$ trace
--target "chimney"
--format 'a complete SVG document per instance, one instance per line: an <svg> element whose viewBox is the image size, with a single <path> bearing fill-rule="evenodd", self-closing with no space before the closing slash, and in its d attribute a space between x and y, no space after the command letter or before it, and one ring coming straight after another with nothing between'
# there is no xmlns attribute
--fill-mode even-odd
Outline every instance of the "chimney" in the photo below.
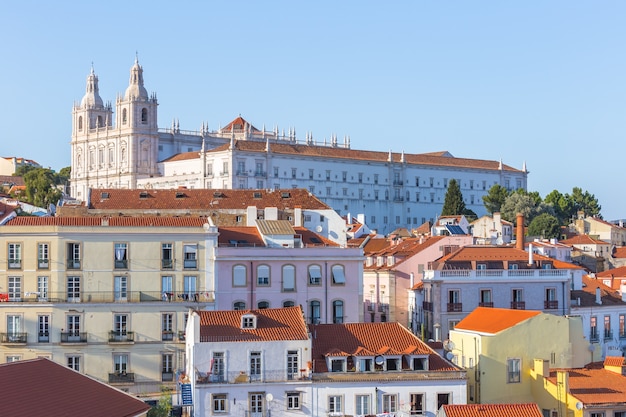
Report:
<svg viewBox="0 0 626 417"><path fill-rule="evenodd" d="M528 256L528 263L529 265L533 265L534 264L533 253L533 247L532 242L530 245L529 243Z"/></svg>
<svg viewBox="0 0 626 417"><path fill-rule="evenodd" d="M520 250L524 250L524 224L523 226L524 219L524 215L521 213L517 213L517 218L516 239L516 248Z"/></svg>
<svg viewBox="0 0 626 417"><path fill-rule="evenodd" d="M549 362L548 360L540 359L534 359L534 369L537 374L546 378L550 376L549 367Z"/></svg>
<svg viewBox="0 0 626 417"><path fill-rule="evenodd" d="M598 286L596 289L595 296L596 296L595 299L596 304L600 305L602 304L601 295L601 290Z"/></svg>

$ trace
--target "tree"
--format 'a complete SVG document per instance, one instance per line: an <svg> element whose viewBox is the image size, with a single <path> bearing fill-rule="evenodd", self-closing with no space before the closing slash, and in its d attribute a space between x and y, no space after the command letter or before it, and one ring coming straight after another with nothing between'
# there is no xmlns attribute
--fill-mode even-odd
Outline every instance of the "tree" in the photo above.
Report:
<svg viewBox="0 0 626 417"><path fill-rule="evenodd" d="M530 223L528 227L528 235L533 236L540 236L545 239L556 238L560 237L560 224L559 219L555 216L551 215L547 213L542 213L534 218Z"/></svg>
<svg viewBox="0 0 626 417"><path fill-rule="evenodd" d="M465 204L463 200L463 196L460 189L459 185L455 179L450 179L448 183L448 187L445 198L444 203L441 214L442 216L451 215L455 215L464 214L466 210Z"/></svg>
<svg viewBox="0 0 626 417"><path fill-rule="evenodd" d="M64 184L70 179L71 173L71 167L69 166L61 169L58 173L58 184Z"/></svg>
<svg viewBox="0 0 626 417"><path fill-rule="evenodd" d="M506 220L515 223L518 212L519 213L523 214L527 224L534 216L536 208L535 200L530 195L515 192L508 196L501 208L501 216Z"/></svg>
<svg viewBox="0 0 626 417"><path fill-rule="evenodd" d="M26 164L27 165L22 165L16 168L16 170L13 176L18 176L23 177L30 171L37 169L35 166Z"/></svg>
<svg viewBox="0 0 626 417"><path fill-rule="evenodd" d="M482 197L485 207L488 213L491 214L501 211L501 208L509 194L509 190L498 184L496 184L489 189L488 194Z"/></svg>
<svg viewBox="0 0 626 417"><path fill-rule="evenodd" d="M572 195L568 196L571 201L573 207L573 213L570 214L570 218L577 216L578 212L583 212L584 216L594 216L602 218L600 213L601 207L598 201L592 193L591 195L588 191L584 191L578 187L574 187L572 191Z"/></svg>
<svg viewBox="0 0 626 417"><path fill-rule="evenodd" d="M26 191L25 201L38 207L46 208L50 204L55 204L61 199L62 195L61 191L55 186L57 181L56 174L53 170L42 168L37 168L28 171L24 176L24 179Z"/></svg>
<svg viewBox="0 0 626 417"><path fill-rule="evenodd" d="M148 412L147 417L168 417L172 409L172 402L171 397L172 395L171 390L165 387L161 387L161 395L158 402L156 406L152 407Z"/></svg>
<svg viewBox="0 0 626 417"><path fill-rule="evenodd" d="M558 218L561 225L566 225L571 218L573 211L573 202L569 199L567 195L564 195L555 189L551 192L544 198L544 202L552 206L554 210L556 217Z"/></svg>

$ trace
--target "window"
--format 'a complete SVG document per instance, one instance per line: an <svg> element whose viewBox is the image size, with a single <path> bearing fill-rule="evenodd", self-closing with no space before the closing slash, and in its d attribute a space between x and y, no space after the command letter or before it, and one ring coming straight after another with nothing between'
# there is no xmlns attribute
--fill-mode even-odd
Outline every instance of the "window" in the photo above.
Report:
<svg viewBox="0 0 626 417"><path fill-rule="evenodd" d="M590 417L605 417L605 413L603 412L592 412L591 414L590 412Z"/></svg>
<svg viewBox="0 0 626 417"><path fill-rule="evenodd" d="M228 403L226 394L212 394L212 401L213 407L212 409L214 413L226 413L227 411L227 405Z"/></svg>
<svg viewBox="0 0 626 417"><path fill-rule="evenodd" d="M301 393L299 392L288 392L286 393L287 405L287 409L290 410L298 410L300 409L301 397Z"/></svg>
<svg viewBox="0 0 626 417"><path fill-rule="evenodd" d="M282 303L282 306L286 308L287 307L291 307L295 306L295 302L291 300L287 300Z"/></svg>
<svg viewBox="0 0 626 417"><path fill-rule="evenodd" d="M223 164L222 174L224 175L228 175L229 171L229 166L228 161L224 161Z"/></svg>
<svg viewBox="0 0 626 417"><path fill-rule="evenodd" d="M50 315L38 315L38 343L49 343L50 319Z"/></svg>
<svg viewBox="0 0 626 417"><path fill-rule="evenodd" d="M328 396L328 412L331 413L342 413L343 409L342 404L342 396L338 395Z"/></svg>
<svg viewBox="0 0 626 417"><path fill-rule="evenodd" d="M595 341L599 340L598 339L597 319L595 316L591 316L590 319L590 340Z"/></svg>
<svg viewBox="0 0 626 417"><path fill-rule="evenodd" d="M483 307L493 307L492 294L492 293L491 289L481 289L480 292L480 306Z"/></svg>
<svg viewBox="0 0 626 417"><path fill-rule="evenodd" d="M330 365L331 372L345 372L345 368L346 360L342 358L338 359L331 359L331 367Z"/></svg>
<svg viewBox="0 0 626 417"><path fill-rule="evenodd" d="M244 329L252 329L256 328L256 316L252 314L247 314L241 317L241 327Z"/></svg>
<svg viewBox="0 0 626 417"><path fill-rule="evenodd" d="M9 301L21 301L21 277L9 276L8 279L8 295Z"/></svg>
<svg viewBox="0 0 626 417"><path fill-rule="evenodd" d="M321 267L318 265L311 265L308 267L309 283L311 285L320 285L321 283Z"/></svg>
<svg viewBox="0 0 626 417"><path fill-rule="evenodd" d="M115 260L114 264L116 269L128 269L128 262L127 243L115 243L114 246L115 256Z"/></svg>
<svg viewBox="0 0 626 417"><path fill-rule="evenodd" d="M268 309L270 306L269 302L267 301L259 301L258 304L258 309Z"/></svg>
<svg viewBox="0 0 626 417"><path fill-rule="evenodd" d="M125 301L127 300L127 291L128 277L124 276L114 276L114 299L116 302Z"/></svg>
<svg viewBox="0 0 626 417"><path fill-rule="evenodd" d="M147 110L146 108L142 108L141 115L141 120L142 124L147 124L148 120L148 115Z"/></svg>
<svg viewBox="0 0 626 417"><path fill-rule="evenodd" d="M320 302L316 300L314 300L310 302L310 320L312 324L319 324L320 322Z"/></svg>
<svg viewBox="0 0 626 417"><path fill-rule="evenodd" d="M233 268L233 285L234 287L245 286L247 285L247 270L245 265L235 265Z"/></svg>
<svg viewBox="0 0 626 417"><path fill-rule="evenodd" d="M448 393L438 393L437 396L437 407L438 411L442 407L440 406L445 405L450 403L450 394Z"/></svg>
<svg viewBox="0 0 626 417"><path fill-rule="evenodd" d="M382 412L385 413L389 413L396 412L397 408L397 395L395 394L383 394L382 397Z"/></svg>
<svg viewBox="0 0 626 417"><path fill-rule="evenodd" d="M333 284L345 284L346 282L345 274L343 265L333 265L331 270L332 274Z"/></svg>
<svg viewBox="0 0 626 417"><path fill-rule="evenodd" d="M81 319L80 315L67 315L67 332L66 336L67 338L67 342L81 342Z"/></svg>
<svg viewBox="0 0 626 417"><path fill-rule="evenodd" d="M47 243L39 243L38 246L38 268L41 269L48 269L49 267L49 244Z"/></svg>
<svg viewBox="0 0 626 417"><path fill-rule="evenodd" d="M267 265L261 265L257 266L257 285L260 286L266 286L270 285L270 267Z"/></svg>
<svg viewBox="0 0 626 417"><path fill-rule="evenodd" d="M298 375L299 369L299 356L297 350L289 350L287 353L287 380L293 380Z"/></svg>
<svg viewBox="0 0 626 417"><path fill-rule="evenodd" d="M216 382L224 382L225 366L224 352L214 352L212 360L212 369L211 367L212 380Z"/></svg>
<svg viewBox="0 0 626 417"><path fill-rule="evenodd" d="M343 301L337 300L333 302L333 323L338 324L343 323L344 321L344 305Z"/></svg>
<svg viewBox="0 0 626 417"><path fill-rule="evenodd" d="M292 265L284 265L282 268L282 291L295 291L295 267Z"/></svg>
<svg viewBox="0 0 626 417"><path fill-rule="evenodd" d="M163 243L161 246L161 269L173 269L173 247L172 243Z"/></svg>
<svg viewBox="0 0 626 417"><path fill-rule="evenodd" d="M261 352L250 352L249 365L250 363L250 373L249 375L251 379L260 379L261 375Z"/></svg>
<svg viewBox="0 0 626 417"><path fill-rule="evenodd" d="M379 174L374 174L374 184L378 184L379 182Z"/></svg>
<svg viewBox="0 0 626 417"><path fill-rule="evenodd" d="M174 368L173 361L174 357L172 353L163 353L161 356L161 365L162 381L173 381L174 371L173 373Z"/></svg>
<svg viewBox="0 0 626 417"><path fill-rule="evenodd" d="M508 358L507 361L507 383L517 383L521 382L521 359L517 358Z"/></svg>
<svg viewBox="0 0 626 417"><path fill-rule="evenodd" d="M611 319L610 315L605 315L604 318L604 338L605 340L610 339L612 338L611 323Z"/></svg>
<svg viewBox="0 0 626 417"><path fill-rule="evenodd" d="M342 181L345 182L347 181L347 171L342 171Z"/></svg>
<svg viewBox="0 0 626 417"><path fill-rule="evenodd" d="M183 244L184 267L186 269L197 269L197 244Z"/></svg>
<svg viewBox="0 0 626 417"><path fill-rule="evenodd" d="M113 340L118 341L122 341L127 340L128 334L127 332L128 316L127 314L115 314L114 319Z"/></svg>
<svg viewBox="0 0 626 417"><path fill-rule="evenodd" d="M367 415L371 413L370 405L371 401L371 399L370 395L356 395L355 398L356 403L355 406L355 410L357 415Z"/></svg>
<svg viewBox="0 0 626 417"><path fill-rule="evenodd" d="M114 372L118 375L125 375L129 368L128 364L129 360L128 354L124 353L114 353L113 356L114 368Z"/></svg>
<svg viewBox="0 0 626 417"><path fill-rule="evenodd" d="M292 168L291 171L291 176L292 178L296 178L297 176L297 170L296 168Z"/></svg>
<svg viewBox="0 0 626 417"><path fill-rule="evenodd" d="M245 161L238 161L237 164L237 175L246 175Z"/></svg>
<svg viewBox="0 0 626 417"><path fill-rule="evenodd" d="M67 243L67 269L80 269L81 265L80 250L80 243Z"/></svg>
<svg viewBox="0 0 626 417"><path fill-rule="evenodd" d="M241 301L240 301L233 303L233 310L245 310L246 308L246 303Z"/></svg>
<svg viewBox="0 0 626 417"><path fill-rule="evenodd" d="M249 393L249 406L250 410L248 415L251 417L259 417L264 415L264 401L265 393Z"/></svg>
<svg viewBox="0 0 626 417"><path fill-rule="evenodd" d="M410 411L410 415L422 415L423 413L424 394L410 394L410 404L411 406Z"/></svg>
<svg viewBox="0 0 626 417"><path fill-rule="evenodd" d="M26 336L22 334L22 315L7 315L7 340L10 342L26 342Z"/></svg>
<svg viewBox="0 0 626 417"><path fill-rule="evenodd" d="M161 279L162 283L161 287L162 295L162 300L165 301L172 301L172 297L174 296L173 291L174 291L173 286L173 277L171 276L162 276Z"/></svg>
<svg viewBox="0 0 626 417"><path fill-rule="evenodd" d="M523 290L521 289L513 289L512 292L512 297L511 308L514 309L525 309L525 304L523 300Z"/></svg>
<svg viewBox="0 0 626 417"><path fill-rule="evenodd" d="M195 276L183 276L183 288L184 292L182 295L184 299L195 299L197 294L197 285L196 287L197 277Z"/></svg>
<svg viewBox="0 0 626 417"><path fill-rule="evenodd" d="M620 314L619 317L619 337L622 338L626 338L626 317L624 314Z"/></svg>
<svg viewBox="0 0 626 417"><path fill-rule="evenodd" d="M74 370L75 371L79 372L81 371L80 367L81 357L77 355L69 355L71 356L67 356L67 367Z"/></svg>
<svg viewBox="0 0 626 417"><path fill-rule="evenodd" d="M173 320L174 316L173 313L162 313L161 325L162 335L161 340L166 341L172 341L174 332L173 329Z"/></svg>
<svg viewBox="0 0 626 417"><path fill-rule="evenodd" d="M22 266L22 248L21 244L17 243L8 243L8 269L20 269Z"/></svg>

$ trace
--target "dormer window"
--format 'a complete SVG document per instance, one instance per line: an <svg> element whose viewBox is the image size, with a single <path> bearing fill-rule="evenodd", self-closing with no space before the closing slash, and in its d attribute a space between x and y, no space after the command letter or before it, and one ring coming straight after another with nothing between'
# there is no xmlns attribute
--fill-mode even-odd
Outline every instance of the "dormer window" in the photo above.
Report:
<svg viewBox="0 0 626 417"><path fill-rule="evenodd" d="M334 358L330 360L330 371L333 372L345 372L345 367L346 359L344 358Z"/></svg>
<svg viewBox="0 0 626 417"><path fill-rule="evenodd" d="M244 329L256 329L257 319L256 315L251 314L247 314L242 316L241 321L241 328Z"/></svg>
<svg viewBox="0 0 626 417"><path fill-rule="evenodd" d="M429 369L428 366L428 358L426 357L413 357L412 360L412 369L416 371L425 371Z"/></svg>

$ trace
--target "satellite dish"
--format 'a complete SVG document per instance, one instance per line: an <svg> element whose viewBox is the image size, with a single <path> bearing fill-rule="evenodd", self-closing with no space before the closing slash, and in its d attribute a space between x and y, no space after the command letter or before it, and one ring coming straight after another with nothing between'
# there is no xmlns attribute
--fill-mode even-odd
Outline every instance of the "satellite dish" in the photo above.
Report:
<svg viewBox="0 0 626 417"><path fill-rule="evenodd" d="M444 349L448 351L452 351L455 349L455 345L454 342L448 339L446 339L443 343L443 345Z"/></svg>
<svg viewBox="0 0 626 417"><path fill-rule="evenodd" d="M323 229L321 225L317 225L315 229L317 233L321 233Z"/></svg>
<svg viewBox="0 0 626 417"><path fill-rule="evenodd" d="M271 402L273 399L274 398L272 393L267 393L265 398L267 402Z"/></svg>
<svg viewBox="0 0 626 417"><path fill-rule="evenodd" d="M582 410L583 408L583 403L579 401L580 402L575 403L577 404L575 405L577 410Z"/></svg>
<svg viewBox="0 0 626 417"><path fill-rule="evenodd" d="M449 351L450 352L447 352L445 356L446 356L446 357L450 362L454 358L454 354L453 353Z"/></svg>
<svg viewBox="0 0 626 417"><path fill-rule="evenodd" d="M590 344L588 347L588 349L590 352L594 352L595 350L595 346L594 344Z"/></svg>
<svg viewBox="0 0 626 417"><path fill-rule="evenodd" d="M378 365L382 365L384 363L384 359L383 356L376 356L375 359L375 364Z"/></svg>

